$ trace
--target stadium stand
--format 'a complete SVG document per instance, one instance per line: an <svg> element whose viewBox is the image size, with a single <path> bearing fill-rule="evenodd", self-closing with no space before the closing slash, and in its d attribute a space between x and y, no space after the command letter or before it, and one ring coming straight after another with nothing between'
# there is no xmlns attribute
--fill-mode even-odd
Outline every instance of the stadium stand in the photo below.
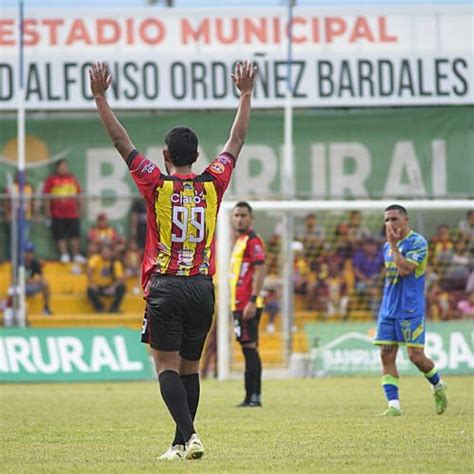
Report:
<svg viewBox="0 0 474 474"><path fill-rule="evenodd" d="M334 216L309 214L301 219L301 224L296 226L294 276L295 287L294 302L293 349L296 353L308 351L303 324L318 321L332 322L347 321L372 321L376 310L374 306L384 280L380 274L373 282L373 299L366 292L358 290L356 271L356 255L363 256L367 245L379 251L384 241L379 228L379 220L375 221L369 216L353 211L346 215ZM44 277L50 283L52 315L43 315L43 301L41 293L27 298L28 326L33 327L127 327L137 329L141 326L144 307L139 279L139 266L141 251L135 239L131 238L125 245L125 237L116 238L115 254L124 263L126 291L121 308L122 314L96 313L86 297L87 279L85 267L76 263L68 264L48 260L43 262ZM463 318L472 318L472 289L467 282L472 281L474 262L472 223L472 211L456 226L440 225L429 238L431 255L427 268L426 302L428 319L442 321ZM281 282L280 261L281 233L277 226L272 234L266 239L268 273L265 288L269 295L263 318L260 345L265 366L280 366L283 362L284 346L279 315L279 303ZM0 300L6 299L10 280L11 262L4 262L0 267ZM243 363L239 347L232 343L233 366L240 367ZM89 238L88 257L99 251L99 243ZM107 216L99 217L111 229Z"/></svg>
<svg viewBox="0 0 474 474"><path fill-rule="evenodd" d="M140 290L137 295L136 289L139 284L137 276L133 276L126 279L127 292L122 303L122 314L105 313L97 314L86 298L87 282L87 277L84 273L75 274L75 264L64 264L53 261L45 261L43 267L45 277L49 282L52 289L51 304L55 314L47 316L43 315L43 302L40 294L27 298L28 325L33 328L112 327L120 326L138 330L142 324L144 303ZM269 334L263 333L260 341L263 360L270 366L278 366L283 362L282 353L283 344L277 317L275 334ZM2 297L7 294L10 279L11 265L8 261L0 265L0 293ZM305 337L302 332L295 335L295 340L297 344L296 350L303 353L307 350ZM234 343L233 348L233 356L237 365L243 364L240 348ZM263 328L268 322L267 314L263 319Z"/></svg>

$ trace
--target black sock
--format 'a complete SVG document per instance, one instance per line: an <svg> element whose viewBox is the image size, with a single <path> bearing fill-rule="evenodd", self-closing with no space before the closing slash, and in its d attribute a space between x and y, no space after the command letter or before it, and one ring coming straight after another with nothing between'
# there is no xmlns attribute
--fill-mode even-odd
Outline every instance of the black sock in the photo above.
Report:
<svg viewBox="0 0 474 474"><path fill-rule="evenodd" d="M255 393L257 396L258 402L261 402L261 389L262 369L262 365L260 355L258 350L256 350L257 358L257 364L256 385L256 389Z"/></svg>
<svg viewBox="0 0 474 474"><path fill-rule="evenodd" d="M158 375L159 380L161 395L167 406L170 413L179 429L180 430L185 441L188 441L192 434L195 433L193 423L188 406L186 391L180 378L177 372L170 370L166 370Z"/></svg>
<svg viewBox="0 0 474 474"><path fill-rule="evenodd" d="M248 404L250 402L252 386L252 374L251 372L246 370L244 374L244 378L245 396L244 403Z"/></svg>
<svg viewBox="0 0 474 474"><path fill-rule="evenodd" d="M199 402L200 392L200 383L199 374L193 374L183 375L180 377L186 392L187 396L187 402L190 414L193 422L196 414ZM180 444L180 445L184 445L184 441L183 436L177 425L176 425L175 437L172 443L173 446Z"/></svg>
<svg viewBox="0 0 474 474"><path fill-rule="evenodd" d="M245 360L245 388L246 392L245 403L250 403L252 395L256 393L257 388L257 384L259 356L256 349L252 348L244 347L243 352Z"/></svg>

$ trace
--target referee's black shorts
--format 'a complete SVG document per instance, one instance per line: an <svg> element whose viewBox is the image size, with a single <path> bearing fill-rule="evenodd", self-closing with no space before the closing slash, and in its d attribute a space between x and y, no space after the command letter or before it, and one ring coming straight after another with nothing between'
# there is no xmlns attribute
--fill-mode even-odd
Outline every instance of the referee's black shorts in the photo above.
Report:
<svg viewBox="0 0 474 474"><path fill-rule="evenodd" d="M251 343L256 343L258 346L259 332L259 325L262 314L263 308L257 308L255 316L253 318L246 320L243 319L243 311L233 311L234 331L237 340L240 344Z"/></svg>
<svg viewBox="0 0 474 474"><path fill-rule="evenodd" d="M149 344L152 348L162 351L179 351L181 357L187 360L196 361L200 359L206 337L212 323L215 299L212 278L205 276L195 276L191 277L154 275L150 281L141 339L143 343Z"/></svg>

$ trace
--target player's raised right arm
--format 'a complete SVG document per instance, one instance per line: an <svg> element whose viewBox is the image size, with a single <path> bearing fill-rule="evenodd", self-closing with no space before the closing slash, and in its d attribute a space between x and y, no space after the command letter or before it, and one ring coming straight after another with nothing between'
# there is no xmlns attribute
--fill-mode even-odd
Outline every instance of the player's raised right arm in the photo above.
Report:
<svg viewBox="0 0 474 474"><path fill-rule="evenodd" d="M239 154L243 146L250 119L251 103L251 97L253 90L256 71L256 66L253 66L251 62L245 61L243 65L237 63L235 74L231 75L233 80L240 93L240 99L238 109L231 130L229 138L222 151L229 153L237 160Z"/></svg>
<svg viewBox="0 0 474 474"><path fill-rule="evenodd" d="M111 83L112 79L109 73L107 64L96 62L89 71L91 85L91 89L101 120L109 135L115 147L125 161L135 148L128 135L125 129L121 124L110 107L105 96L105 92Z"/></svg>

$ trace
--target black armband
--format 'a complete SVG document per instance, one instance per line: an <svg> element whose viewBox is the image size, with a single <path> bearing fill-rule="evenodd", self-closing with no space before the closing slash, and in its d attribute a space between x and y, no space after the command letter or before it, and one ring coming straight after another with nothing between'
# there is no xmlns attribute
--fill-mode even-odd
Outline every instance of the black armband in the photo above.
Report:
<svg viewBox="0 0 474 474"><path fill-rule="evenodd" d="M135 157L139 155L139 152L135 149L133 150L132 150L126 160L126 162L128 166L129 170L131 168Z"/></svg>

